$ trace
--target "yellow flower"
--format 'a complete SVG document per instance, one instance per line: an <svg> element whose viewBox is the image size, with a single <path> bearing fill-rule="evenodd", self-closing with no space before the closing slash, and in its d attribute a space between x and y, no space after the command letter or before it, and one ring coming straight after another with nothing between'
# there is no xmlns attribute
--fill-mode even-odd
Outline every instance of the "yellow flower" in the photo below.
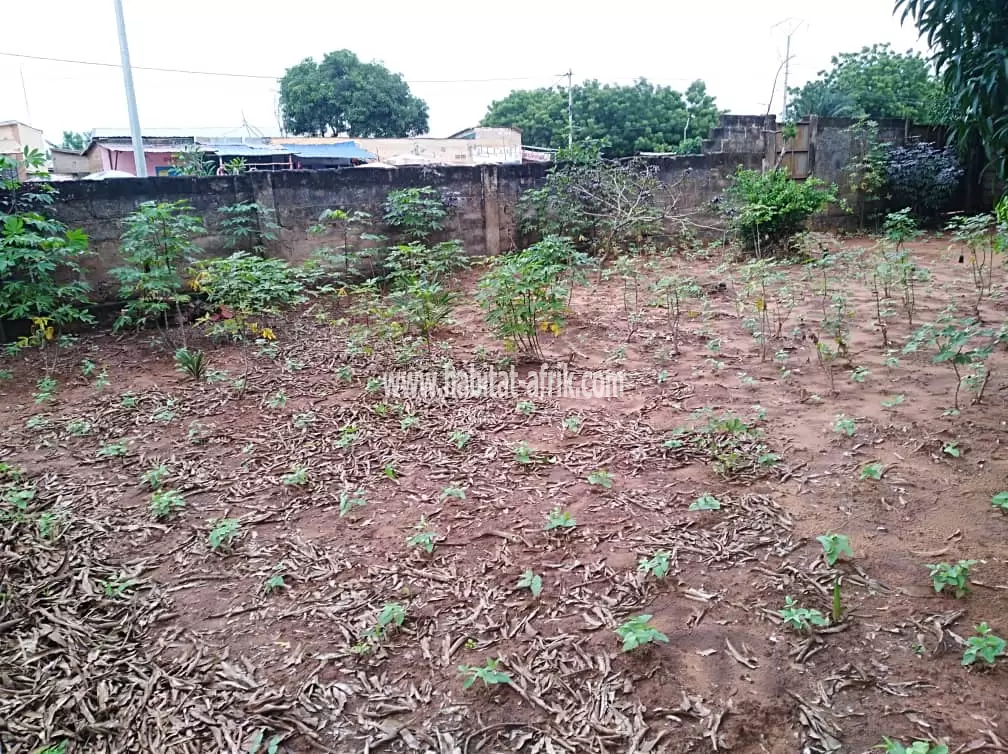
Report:
<svg viewBox="0 0 1008 754"><path fill-rule="evenodd" d="M263 327L260 333L261 337L269 341L275 340L276 338L274 331L268 327Z"/></svg>

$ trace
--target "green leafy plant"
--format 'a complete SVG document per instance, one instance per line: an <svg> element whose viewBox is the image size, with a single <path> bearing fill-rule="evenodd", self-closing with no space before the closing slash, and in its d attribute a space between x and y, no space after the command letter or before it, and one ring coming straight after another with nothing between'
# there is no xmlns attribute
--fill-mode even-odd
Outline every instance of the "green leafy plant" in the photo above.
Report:
<svg viewBox="0 0 1008 754"><path fill-rule="evenodd" d="M996 494L992 497L991 503L994 508L997 508L1003 511L1008 511L1008 491L1003 491Z"/></svg>
<svg viewBox="0 0 1008 754"><path fill-rule="evenodd" d="M564 327L568 289L558 282L568 271L568 263L574 252L567 239L548 237L521 252L495 258L490 270L479 281L478 298L491 330L504 341L507 350L534 357L542 357L543 353L539 339L540 331L558 335Z"/></svg>
<svg viewBox="0 0 1008 754"><path fill-rule="evenodd" d="M942 448L942 452L952 457L957 458L961 456L962 452L958 445L958 443L953 441L944 444Z"/></svg>
<svg viewBox="0 0 1008 754"><path fill-rule="evenodd" d="M462 449L467 445L471 438L469 433L459 430L454 430L449 437L449 441L458 449Z"/></svg>
<svg viewBox="0 0 1008 754"><path fill-rule="evenodd" d="M531 570L525 570L521 575L517 583L517 588L526 588L530 590L534 597L538 597L542 590L542 578Z"/></svg>
<svg viewBox="0 0 1008 754"><path fill-rule="evenodd" d="M421 549L428 554L432 554L439 539L440 535L430 527L424 516L421 516L419 523L416 526L417 533L407 538L406 543L408 547Z"/></svg>
<svg viewBox="0 0 1008 754"><path fill-rule="evenodd" d="M629 619L616 629L616 633L623 643L622 648L624 652L628 652L651 643L668 643L669 639L666 635L652 626L650 622L653 616L649 614L642 614Z"/></svg>
<svg viewBox="0 0 1008 754"><path fill-rule="evenodd" d="M45 375L38 380L36 384L37 389L33 396L35 404L38 404L53 400L53 395L58 386L58 382L49 375Z"/></svg>
<svg viewBox="0 0 1008 754"><path fill-rule="evenodd" d="M728 199L726 210L732 227L744 248L755 250L759 257L763 250L786 247L791 238L801 231L809 217L825 208L829 203L838 201L836 186L827 187L822 181L812 178L800 182L793 180L787 172L780 169L764 172L739 168L726 194Z"/></svg>
<svg viewBox="0 0 1008 754"><path fill-rule="evenodd" d="M208 536L208 542L211 550L216 552L223 551L230 551L240 532L241 526L239 520L232 518L220 518L211 521L212 527Z"/></svg>
<svg viewBox="0 0 1008 754"><path fill-rule="evenodd" d="M679 346L680 340L680 325L683 312L682 308L685 302L702 296L702 288L693 280L676 274L660 278L653 287L660 298L661 303L666 312L666 319L672 341L672 352L676 354L680 352Z"/></svg>
<svg viewBox="0 0 1008 754"><path fill-rule="evenodd" d="M118 457L126 455L128 451L128 444L124 442L115 442L113 443L108 443L99 448L97 453L98 457L105 458Z"/></svg>
<svg viewBox="0 0 1008 754"><path fill-rule="evenodd" d="M526 441L521 441L514 447L514 457L516 462L522 465L529 465L535 462L534 453Z"/></svg>
<svg viewBox="0 0 1008 754"><path fill-rule="evenodd" d="M276 240L279 227L275 221L275 213L270 209L263 206L256 202L239 202L234 204L218 207L217 211L220 215L218 231L223 238L227 248L233 251L246 251L258 255L265 254L267 244Z"/></svg>
<svg viewBox="0 0 1008 754"><path fill-rule="evenodd" d="M951 309L945 311L936 322L925 325L913 333L910 340L904 347L904 353L914 353L925 347L937 348L938 353L932 357L932 363L949 365L955 375L954 410L958 412L960 391L964 378L962 368L977 370L983 368L984 363L999 343L1008 342L1008 329L1003 327L996 331L982 326L978 320L970 318L957 319ZM980 403L989 378L989 370L983 369L984 377L976 382L976 393L973 402Z"/></svg>
<svg viewBox="0 0 1008 754"><path fill-rule="evenodd" d="M140 477L141 485L145 486L152 490L157 490L161 488L165 480L169 475L170 471L168 466L164 463L161 463L143 472Z"/></svg>
<svg viewBox="0 0 1008 754"><path fill-rule="evenodd" d="M831 567L835 565L841 557L853 558L854 556L848 537L842 534L827 533L816 538L822 547L827 564Z"/></svg>
<svg viewBox="0 0 1008 754"><path fill-rule="evenodd" d="M969 593L969 573L971 566L976 564L976 560L960 560L955 563L947 563L929 564L924 567L928 569L936 594L946 590L954 592L955 598L960 598Z"/></svg>
<svg viewBox="0 0 1008 754"><path fill-rule="evenodd" d="M526 400L521 400L516 405L516 411L525 416L530 416L535 410L535 405L532 401Z"/></svg>
<svg viewBox="0 0 1008 754"><path fill-rule="evenodd" d="M315 420L315 414L311 412L304 412L292 415L292 425L297 429L304 429L311 425Z"/></svg>
<svg viewBox="0 0 1008 754"><path fill-rule="evenodd" d="M875 746L874 748L882 749L888 754L949 754L949 747L943 744L936 744L926 741L914 741L910 746L906 747L898 741L883 737L883 743Z"/></svg>
<svg viewBox="0 0 1008 754"><path fill-rule="evenodd" d="M721 507L721 502L715 497L707 493L706 492L689 505L688 511L702 511L719 510Z"/></svg>
<svg viewBox="0 0 1008 754"><path fill-rule="evenodd" d="M367 501L363 490L359 489L352 493L347 490L341 491L339 499L339 511L340 517L346 516L356 507L364 507Z"/></svg>
<svg viewBox="0 0 1008 754"><path fill-rule="evenodd" d="M443 489L440 497L442 500L452 498L460 500L464 500L466 497L465 487L449 486Z"/></svg>
<svg viewBox="0 0 1008 754"><path fill-rule="evenodd" d="M145 202L123 220L124 230L121 241L120 253L125 265L109 270L109 274L120 282L120 294L127 302L114 325L116 330L126 327L143 327L153 323L159 328L167 341L172 342L169 315L174 314L182 347L186 346L185 321L181 306L192 299L185 289L180 271L184 265L193 263L201 251L193 239L205 232L202 221L191 214L192 208L185 200L172 202Z"/></svg>
<svg viewBox="0 0 1008 754"><path fill-rule="evenodd" d="M274 567L272 572L263 585L263 592L266 594L271 594L287 588L283 571L283 564L281 563Z"/></svg>
<svg viewBox="0 0 1008 754"><path fill-rule="evenodd" d="M607 470L597 470L590 473L587 478L589 484L601 487L604 489L611 489L613 485L613 477Z"/></svg>
<svg viewBox="0 0 1008 754"><path fill-rule="evenodd" d="M282 476L281 481L284 485L291 486L303 486L307 484L309 478L307 468L300 466L294 466L289 473Z"/></svg>
<svg viewBox="0 0 1008 754"><path fill-rule="evenodd" d="M838 414L835 418L833 426L834 431L845 436L850 437L854 436L856 429L856 425L855 420L842 414Z"/></svg>
<svg viewBox="0 0 1008 754"><path fill-rule="evenodd" d="M92 423L84 419L78 419L74 418L67 422L66 428L69 433L74 436L83 436L89 434L92 428Z"/></svg>
<svg viewBox="0 0 1008 754"><path fill-rule="evenodd" d="M267 741L264 740L268 729L261 728L253 735L248 750L248 754L278 754L279 750L279 746L283 739L283 735L275 734Z"/></svg>
<svg viewBox="0 0 1008 754"><path fill-rule="evenodd" d="M271 409L276 409L283 408L287 402L287 395L281 390L279 390L270 397L267 402L267 406Z"/></svg>
<svg viewBox="0 0 1008 754"><path fill-rule="evenodd" d="M152 494L150 505L151 511L155 519L163 519L168 518L180 510L185 507L185 501L183 496L175 490L157 489Z"/></svg>
<svg viewBox="0 0 1008 754"><path fill-rule="evenodd" d="M208 366L203 351L198 349L192 350L185 348L180 348L175 351L174 359L177 371L187 374L195 380L199 381L204 377Z"/></svg>
<svg viewBox="0 0 1008 754"><path fill-rule="evenodd" d="M459 672L463 677L463 689L469 689L477 680L482 681L485 686L510 683L512 679L509 673L500 670L501 659L488 658L484 666L472 666L463 664L459 666Z"/></svg>
<svg viewBox="0 0 1008 754"><path fill-rule="evenodd" d="M638 570L643 573L652 575L656 578L662 579L669 573L671 554L667 551L657 551L649 558L641 558L639 563Z"/></svg>
<svg viewBox="0 0 1008 754"><path fill-rule="evenodd" d="M100 581L96 583L100 586L105 597L111 599L116 599L124 595L126 591L138 583L135 579L124 578L121 574L106 581Z"/></svg>
<svg viewBox="0 0 1008 754"><path fill-rule="evenodd" d="M556 507L547 514L547 520L544 529L546 531L560 530L569 531L575 528L577 524L576 520L569 512Z"/></svg>
<svg viewBox="0 0 1008 754"><path fill-rule="evenodd" d="M964 653L962 661L962 666L971 666L979 660L989 667L994 665L997 658L1005 654L1006 640L994 634L986 622L981 622L975 629L975 635L967 639L967 647Z"/></svg>
<svg viewBox="0 0 1008 754"><path fill-rule="evenodd" d="M419 241L428 239L431 235L443 229L448 213L443 200L436 190L429 186L424 187L399 189L388 192L384 204L384 220L393 229L410 239Z"/></svg>
<svg viewBox="0 0 1008 754"><path fill-rule="evenodd" d="M798 633L808 632L815 626L823 627L829 625L827 620L819 610L800 607L792 597L786 596L784 608L777 612L783 620L784 626Z"/></svg>
<svg viewBox="0 0 1008 754"><path fill-rule="evenodd" d="M59 192L44 181L21 181L22 170L44 178L45 155L41 151L26 147L18 158L0 154L0 342L8 341L2 323L25 319L32 324L33 335L16 341L15 346L45 345L53 341L58 329L76 323L92 324L94 320L87 308L89 288L83 277L81 263L88 254L88 237L82 230L69 228L49 215L48 209Z"/></svg>
<svg viewBox="0 0 1008 754"><path fill-rule="evenodd" d="M563 421L563 426L564 430L573 434L579 434L583 424L583 420L581 416L573 415L575 416L565 417Z"/></svg>
<svg viewBox="0 0 1008 754"><path fill-rule="evenodd" d="M862 467L859 472L859 479L864 480L868 479L875 480L880 480L882 476L884 469L883 465L879 463L869 463Z"/></svg>

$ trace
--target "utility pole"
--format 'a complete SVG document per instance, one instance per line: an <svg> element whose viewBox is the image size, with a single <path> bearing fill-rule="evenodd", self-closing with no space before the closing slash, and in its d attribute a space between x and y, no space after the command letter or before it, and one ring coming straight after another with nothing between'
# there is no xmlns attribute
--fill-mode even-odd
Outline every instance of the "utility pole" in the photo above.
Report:
<svg viewBox="0 0 1008 754"><path fill-rule="evenodd" d="M783 89L783 99L782 122L787 122L788 95L789 65L790 61L791 37L794 32L790 32L787 36L784 76Z"/></svg>
<svg viewBox="0 0 1008 754"><path fill-rule="evenodd" d="M148 177L137 108L123 12L122 0L113 0L115 8L123 74L133 148L136 173L137 177Z"/></svg>
<svg viewBox="0 0 1008 754"><path fill-rule="evenodd" d="M568 97L568 148L570 151L573 147L573 105L572 82L572 69L569 69L566 75L568 79L568 85L567 89Z"/></svg>

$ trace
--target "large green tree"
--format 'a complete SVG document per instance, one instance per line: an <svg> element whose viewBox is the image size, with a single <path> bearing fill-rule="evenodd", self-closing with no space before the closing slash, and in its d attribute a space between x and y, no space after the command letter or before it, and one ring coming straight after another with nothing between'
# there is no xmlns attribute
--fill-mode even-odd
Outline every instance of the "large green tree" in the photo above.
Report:
<svg viewBox="0 0 1008 754"><path fill-rule="evenodd" d="M412 94L404 79L377 62L365 63L348 49L327 53L320 63L308 58L287 70L281 81L280 100L285 128L292 133L320 136L345 134L351 137L368 137L389 138L415 136L428 131L428 109L425 102Z"/></svg>
<svg viewBox="0 0 1008 754"><path fill-rule="evenodd" d="M813 114L822 117L908 118L919 123L940 122L945 98L943 89L930 63L920 55L911 51L900 53L893 51L889 44L877 44L854 53L843 53L832 58L832 68L820 72L817 78L798 88L790 89L789 117L797 119Z"/></svg>
<svg viewBox="0 0 1008 754"><path fill-rule="evenodd" d="M79 151L83 151L90 140L90 133L83 132L63 131L62 135L61 148Z"/></svg>
<svg viewBox="0 0 1008 754"><path fill-rule="evenodd" d="M902 20L912 19L934 53L932 60L940 72L951 101L953 135L964 145L974 137L983 145L990 163L1003 178L1008 172L1008 3L1003 0L895 0L895 11L902 11Z"/></svg>
<svg viewBox="0 0 1008 754"><path fill-rule="evenodd" d="M694 81L684 93L640 79L630 86L605 85L593 79L573 88L573 140L580 143L586 140L603 140L607 143L606 154L612 157L626 156L645 151L676 151L682 146L688 151L699 151L699 143L718 122L719 113L713 97L708 94L702 81ZM566 89L557 87L514 91L503 99L492 103L482 122L483 126L508 126L521 129L524 144L550 148L566 147L568 143L568 97Z"/></svg>

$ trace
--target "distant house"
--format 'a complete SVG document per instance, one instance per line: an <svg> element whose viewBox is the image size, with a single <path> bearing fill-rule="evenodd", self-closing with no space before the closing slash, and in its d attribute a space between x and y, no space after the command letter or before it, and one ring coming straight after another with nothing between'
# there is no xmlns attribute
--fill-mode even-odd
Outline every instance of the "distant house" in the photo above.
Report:
<svg viewBox="0 0 1008 754"><path fill-rule="evenodd" d="M81 155L87 158L88 173L96 173L106 171L121 171L135 176L137 172L132 141L129 136L103 136L93 138ZM143 150L148 176L167 175L172 167L173 155L187 149L196 148L196 142L194 137L143 137Z"/></svg>
<svg viewBox="0 0 1008 754"><path fill-rule="evenodd" d="M293 155L295 167L299 169L329 169L359 165L377 160L377 155L362 149L353 141L342 141L342 142L323 144L302 144L285 142L281 145Z"/></svg>
<svg viewBox="0 0 1008 754"><path fill-rule="evenodd" d="M46 151L42 131L15 120L8 121L0 121L0 154L12 158L20 163L23 157L24 148L28 147L42 152ZM19 166L19 177L23 179L27 176L24 167Z"/></svg>
<svg viewBox="0 0 1008 754"><path fill-rule="evenodd" d="M372 154L380 161L392 165L465 165L496 164L520 164L522 160L521 131L511 128L491 128L477 127L464 130L445 138L418 137L414 138L384 139L333 137L274 137L268 141L281 144L293 151L311 146L351 144L356 148Z"/></svg>

